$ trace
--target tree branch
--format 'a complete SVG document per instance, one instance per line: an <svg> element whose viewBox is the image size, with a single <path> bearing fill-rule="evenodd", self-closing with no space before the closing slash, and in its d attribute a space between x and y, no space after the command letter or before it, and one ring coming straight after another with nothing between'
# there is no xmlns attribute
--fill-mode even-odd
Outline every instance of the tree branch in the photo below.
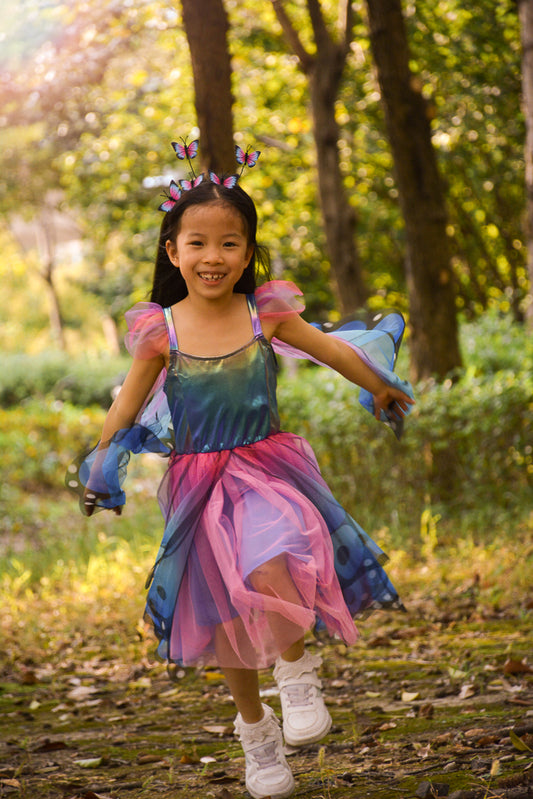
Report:
<svg viewBox="0 0 533 799"><path fill-rule="evenodd" d="M346 55L349 53L352 40L352 34L354 23L354 14L351 0L339 0L339 38L342 43L343 49Z"/></svg>
<svg viewBox="0 0 533 799"><path fill-rule="evenodd" d="M307 0L307 5L312 25L318 52L323 52L330 48L333 42L326 25L324 19L320 3L320 0Z"/></svg>
<svg viewBox="0 0 533 799"><path fill-rule="evenodd" d="M313 58L305 49L298 34L285 10L282 0L272 0L272 4L277 18L282 28L284 34L293 51L298 58L302 69L305 73L309 72L313 63Z"/></svg>

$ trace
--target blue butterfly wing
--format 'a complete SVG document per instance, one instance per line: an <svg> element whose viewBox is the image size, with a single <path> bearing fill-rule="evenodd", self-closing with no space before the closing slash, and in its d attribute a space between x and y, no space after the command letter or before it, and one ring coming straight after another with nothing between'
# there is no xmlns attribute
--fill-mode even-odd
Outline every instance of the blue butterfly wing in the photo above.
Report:
<svg viewBox="0 0 533 799"><path fill-rule="evenodd" d="M186 153L187 157L191 159L196 157L198 151L199 143L199 139L193 141L189 144L185 146Z"/></svg>
<svg viewBox="0 0 533 799"><path fill-rule="evenodd" d="M245 162L248 167L251 168L256 164L260 154L260 151L253 151L245 154Z"/></svg>
<svg viewBox="0 0 533 799"><path fill-rule="evenodd" d="M171 144L174 150L177 157L182 160L186 158L187 157L187 153L184 145L178 142L171 142Z"/></svg>

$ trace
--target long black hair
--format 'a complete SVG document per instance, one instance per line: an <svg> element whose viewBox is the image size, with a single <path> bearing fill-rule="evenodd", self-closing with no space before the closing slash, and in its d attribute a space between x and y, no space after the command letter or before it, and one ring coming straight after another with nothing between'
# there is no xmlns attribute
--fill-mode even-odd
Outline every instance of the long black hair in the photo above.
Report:
<svg viewBox="0 0 533 799"><path fill-rule="evenodd" d="M257 214L255 206L251 198L238 184L231 189L205 179L201 184L183 193L171 210L167 212L161 226L150 300L164 307L168 307L185 298L189 292L179 269L174 266L170 260L166 248L166 242L171 239L174 243L179 232L182 217L186 210L192 206L215 202L230 206L238 212L243 220L247 236L247 245L253 247L253 254L241 277L234 287L234 292L247 294L255 292L257 275L260 271L266 278L270 278L270 262L268 250L256 242L257 224Z"/></svg>

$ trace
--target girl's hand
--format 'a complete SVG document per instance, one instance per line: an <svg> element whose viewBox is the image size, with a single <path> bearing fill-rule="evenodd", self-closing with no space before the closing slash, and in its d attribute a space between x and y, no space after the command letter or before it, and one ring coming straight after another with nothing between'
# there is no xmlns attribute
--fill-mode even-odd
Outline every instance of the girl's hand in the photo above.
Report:
<svg viewBox="0 0 533 799"><path fill-rule="evenodd" d="M87 516L91 516L96 508L96 499L109 499L110 495L103 493L94 491L86 487L84 491L83 502L84 510ZM111 509L116 515L120 516L122 512L122 506L117 506Z"/></svg>
<svg viewBox="0 0 533 799"><path fill-rule="evenodd" d="M393 416L399 419L403 418L407 412L410 405L415 404L415 401L402 391L396 388L385 385L383 390L373 395L375 417L379 422L382 410L388 416Z"/></svg>

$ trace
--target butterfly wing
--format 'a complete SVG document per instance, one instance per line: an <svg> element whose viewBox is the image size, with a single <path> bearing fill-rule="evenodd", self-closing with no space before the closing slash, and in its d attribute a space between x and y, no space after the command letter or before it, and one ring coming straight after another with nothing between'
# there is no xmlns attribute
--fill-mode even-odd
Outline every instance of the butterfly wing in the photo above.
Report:
<svg viewBox="0 0 533 799"><path fill-rule="evenodd" d="M197 155L198 150L199 140L195 140L187 144L185 140L183 143L179 142L170 142L173 148L177 157L181 160L187 159L189 160L193 158Z"/></svg>
<svg viewBox="0 0 533 799"><path fill-rule="evenodd" d="M175 182L176 181L172 180L171 181L169 188L169 193L171 198L175 201L179 199L181 195L181 191L179 187Z"/></svg>
<svg viewBox="0 0 533 799"><path fill-rule="evenodd" d="M209 175L211 182L217 185L221 185L221 180L217 174L211 171L209 171Z"/></svg>
<svg viewBox="0 0 533 799"><path fill-rule="evenodd" d="M239 145L235 145L235 152L237 163L247 167L252 168L256 164L260 154L260 151L249 151L248 148L245 152Z"/></svg>
<svg viewBox="0 0 533 799"><path fill-rule="evenodd" d="M179 182L179 186L182 191L187 191L201 184L203 180L203 173L194 178L193 180L181 179Z"/></svg>
<svg viewBox="0 0 533 799"><path fill-rule="evenodd" d="M158 208L158 210L165 212L172 210L176 203L175 200L170 199L166 199Z"/></svg>
<svg viewBox="0 0 533 799"><path fill-rule="evenodd" d="M256 164L260 154L260 151L254 151L248 152L248 150L245 154L245 162L247 167L252 168Z"/></svg>

